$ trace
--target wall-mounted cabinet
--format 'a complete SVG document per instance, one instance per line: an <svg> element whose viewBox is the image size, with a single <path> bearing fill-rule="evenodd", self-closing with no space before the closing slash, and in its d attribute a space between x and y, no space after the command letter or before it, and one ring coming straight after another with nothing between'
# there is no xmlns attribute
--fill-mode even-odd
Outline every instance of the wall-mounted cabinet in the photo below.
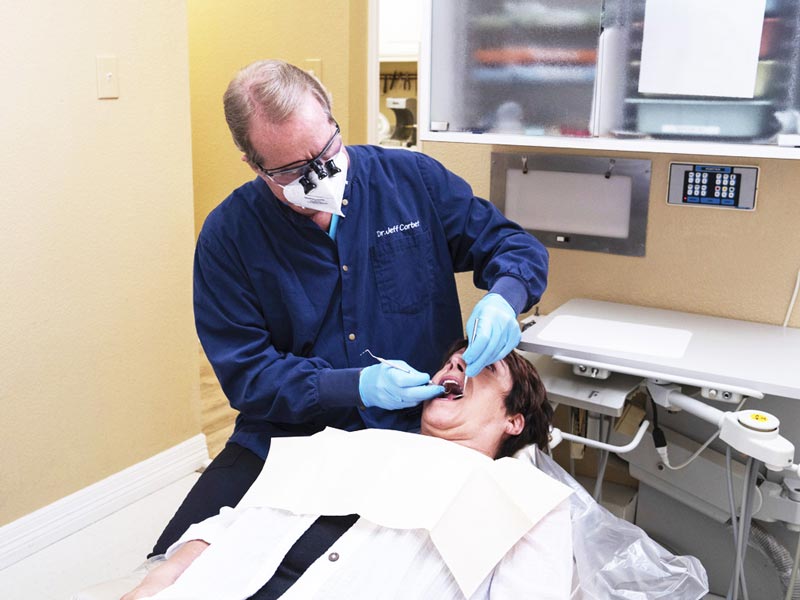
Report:
<svg viewBox="0 0 800 600"><path fill-rule="evenodd" d="M415 62L419 59L421 32L423 13L421 0L380 0L378 4L378 19L379 23L378 42L379 60L385 62Z"/></svg>
<svg viewBox="0 0 800 600"><path fill-rule="evenodd" d="M800 112L800 2L793 0L612 0L426 0L420 62L420 138L424 140L698 154L800 158Z"/></svg>

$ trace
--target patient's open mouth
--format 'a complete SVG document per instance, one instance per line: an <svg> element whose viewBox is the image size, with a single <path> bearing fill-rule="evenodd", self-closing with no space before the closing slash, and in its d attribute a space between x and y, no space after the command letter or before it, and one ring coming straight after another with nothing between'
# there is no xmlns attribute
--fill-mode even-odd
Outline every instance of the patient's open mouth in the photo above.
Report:
<svg viewBox="0 0 800 600"><path fill-rule="evenodd" d="M446 378L439 383L444 387L444 392L438 397L446 397L452 399L460 399L463 395L463 391L461 382L455 379L450 378Z"/></svg>

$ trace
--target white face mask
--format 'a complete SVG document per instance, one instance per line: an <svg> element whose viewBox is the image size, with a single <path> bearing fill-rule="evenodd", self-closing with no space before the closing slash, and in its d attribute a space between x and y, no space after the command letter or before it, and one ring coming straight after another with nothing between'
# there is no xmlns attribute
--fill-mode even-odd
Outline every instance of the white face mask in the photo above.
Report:
<svg viewBox="0 0 800 600"><path fill-rule="evenodd" d="M341 210L343 196L347 181L347 159L341 150L332 160L340 172L320 179L312 169L305 177L316 186L307 193L300 181L302 177L282 187L286 201L303 208L344 216Z"/></svg>

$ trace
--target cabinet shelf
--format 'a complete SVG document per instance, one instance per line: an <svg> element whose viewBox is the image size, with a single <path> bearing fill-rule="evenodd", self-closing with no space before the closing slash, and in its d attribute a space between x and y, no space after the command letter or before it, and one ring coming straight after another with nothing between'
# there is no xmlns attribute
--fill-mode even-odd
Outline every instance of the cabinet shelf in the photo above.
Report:
<svg viewBox="0 0 800 600"><path fill-rule="evenodd" d="M575 30L597 29L599 25L597 12L546 7L537 3L525 4L514 5L508 3L505 10L501 12L477 14L469 19L469 25L473 28L483 30L496 31L511 28L562 30L562 31Z"/></svg>
<svg viewBox="0 0 800 600"><path fill-rule="evenodd" d="M553 25L539 23L532 21L527 22L516 20L510 17L498 17L497 19L484 17L479 17L472 20L471 25L475 31L485 33L496 34L508 30L525 30L532 33L539 31L552 31ZM596 19L581 23L569 23L559 26L559 29L564 32L586 32L599 31L599 24Z"/></svg>
<svg viewBox="0 0 800 600"><path fill-rule="evenodd" d="M597 68L593 66L566 67L547 65L541 65L527 66L513 65L504 67L476 67L470 70L471 80L477 83L510 84L534 84L550 83L555 84L576 83L593 84Z"/></svg>
<svg viewBox="0 0 800 600"><path fill-rule="evenodd" d="M603 137L536 136L494 133L452 132L427 131L420 137L424 141L451 143L477 143L498 146L515 146L572 149L591 151L607 151L641 153L659 153L679 155L694 155L789 159L800 160L800 148L778 146L771 144L713 142L682 139L668 139L643 136L635 138ZM626 135L626 131L619 134Z"/></svg>

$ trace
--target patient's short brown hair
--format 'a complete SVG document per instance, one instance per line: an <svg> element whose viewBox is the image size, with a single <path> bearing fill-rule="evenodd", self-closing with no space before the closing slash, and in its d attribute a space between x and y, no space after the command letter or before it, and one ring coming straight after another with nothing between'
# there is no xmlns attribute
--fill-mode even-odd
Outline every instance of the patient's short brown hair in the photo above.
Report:
<svg viewBox="0 0 800 600"><path fill-rule="evenodd" d="M547 397L545 388L533 364L514 351L502 359L508 367L512 380L512 387L504 400L507 415L521 414L524 418L525 423L521 432L504 440L495 458L514 455L517 451L531 444L536 444L543 452L549 452L550 429L554 412L553 408ZM467 341L463 339L455 342L446 355L445 360L467 346Z"/></svg>

